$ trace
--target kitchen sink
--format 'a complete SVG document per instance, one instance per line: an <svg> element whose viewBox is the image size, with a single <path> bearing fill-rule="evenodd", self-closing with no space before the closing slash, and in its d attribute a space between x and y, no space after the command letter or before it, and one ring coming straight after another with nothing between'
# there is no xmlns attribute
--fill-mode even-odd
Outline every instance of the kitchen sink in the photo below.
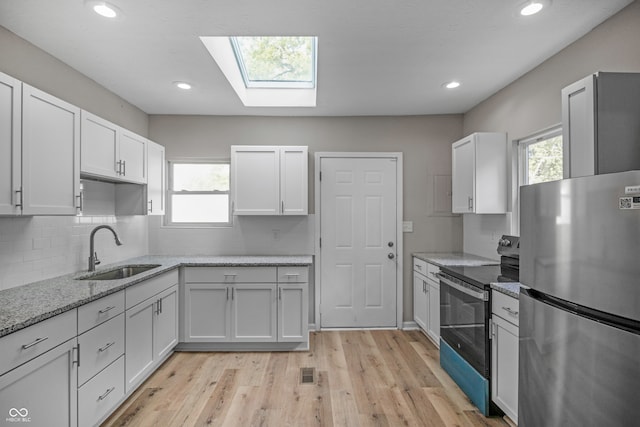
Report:
<svg viewBox="0 0 640 427"><path fill-rule="evenodd" d="M150 270L160 266L160 264L145 264L141 265L128 265L122 266L105 271L92 274L77 278L76 280L114 280L128 278Z"/></svg>

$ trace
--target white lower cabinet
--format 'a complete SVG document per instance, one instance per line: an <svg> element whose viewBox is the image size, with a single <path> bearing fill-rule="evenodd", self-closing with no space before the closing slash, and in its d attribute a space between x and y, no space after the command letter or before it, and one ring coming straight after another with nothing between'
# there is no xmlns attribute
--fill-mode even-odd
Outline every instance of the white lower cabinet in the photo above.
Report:
<svg viewBox="0 0 640 427"><path fill-rule="evenodd" d="M127 393L136 388L155 368L172 349L177 344L178 332L178 271L173 271L125 289L125 296L127 307L125 314L125 387Z"/></svg>
<svg viewBox="0 0 640 427"><path fill-rule="evenodd" d="M121 402L125 395L124 378L125 365L124 360L124 354L110 365L99 373L89 381L80 387L78 391L78 424L80 427L96 425L105 419L116 406Z"/></svg>
<svg viewBox="0 0 640 427"><path fill-rule="evenodd" d="M518 368L519 358L518 345L519 333L518 322L519 300L496 291L492 291L492 320L491 324L492 352L492 363L491 398L516 424L518 420Z"/></svg>
<svg viewBox="0 0 640 427"><path fill-rule="evenodd" d="M7 424L13 423L44 427L55 426L77 426L77 384L76 339L73 338L38 356L26 363L0 376L0 415L7 420Z"/></svg>
<svg viewBox="0 0 640 427"><path fill-rule="evenodd" d="M439 346L440 334L440 286L436 275L439 271L439 267L416 257L413 257L413 275L414 321L437 346Z"/></svg>
<svg viewBox="0 0 640 427"><path fill-rule="evenodd" d="M308 338L308 267L187 267L185 271L183 327L184 343L270 343L283 342L306 343Z"/></svg>

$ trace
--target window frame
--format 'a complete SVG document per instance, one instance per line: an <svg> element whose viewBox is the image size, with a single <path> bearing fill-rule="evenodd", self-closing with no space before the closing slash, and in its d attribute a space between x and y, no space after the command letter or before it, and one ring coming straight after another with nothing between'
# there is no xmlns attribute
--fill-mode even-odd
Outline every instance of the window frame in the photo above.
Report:
<svg viewBox="0 0 640 427"><path fill-rule="evenodd" d="M233 226L232 201L231 184L228 191L212 190L214 191L174 191L173 186L173 178L174 172L173 165L178 164L220 164L229 166L229 181L231 177L231 162L230 158L204 159L177 158L167 160L166 211L164 217L164 226L178 228L228 228ZM229 222L172 222L172 194L205 195L213 195L228 194L228 206Z"/></svg>
<svg viewBox="0 0 640 427"><path fill-rule="evenodd" d="M524 185L531 185L526 182L528 178L527 172L528 166L526 162L526 150L529 146L538 142L558 136L563 136L562 122L554 125L519 139L513 140L512 153L513 162L512 163L512 170L517 172L512 174L512 228L516 234L520 235L520 187Z"/></svg>

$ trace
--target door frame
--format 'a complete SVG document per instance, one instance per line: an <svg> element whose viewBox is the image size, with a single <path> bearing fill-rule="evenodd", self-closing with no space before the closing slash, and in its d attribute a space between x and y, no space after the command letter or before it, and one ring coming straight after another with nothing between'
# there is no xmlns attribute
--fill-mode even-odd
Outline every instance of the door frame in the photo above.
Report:
<svg viewBox="0 0 640 427"><path fill-rule="evenodd" d="M402 227L403 221L403 152L315 152L314 182L315 204L315 227L314 250L315 254L314 319L316 332L321 329L320 320L320 302L322 263L320 247L321 228L320 165L321 159L326 158L388 158L393 159L397 162L396 173L396 262L396 328L402 329L403 321L403 231Z"/></svg>

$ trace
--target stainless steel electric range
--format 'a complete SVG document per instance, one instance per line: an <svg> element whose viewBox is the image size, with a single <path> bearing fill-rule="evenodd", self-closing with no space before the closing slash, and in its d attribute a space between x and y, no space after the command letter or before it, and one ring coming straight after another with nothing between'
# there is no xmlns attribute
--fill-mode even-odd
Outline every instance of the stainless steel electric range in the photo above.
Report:
<svg viewBox="0 0 640 427"><path fill-rule="evenodd" d="M439 274L440 284L441 341L440 354L440 364L481 411L485 415L499 413L499 409L493 405L490 398L491 360L490 329L489 321L491 312L490 297L491 299L490 284L497 282L519 282L519 238L514 236L503 236L498 243L498 252L501 256L501 264L469 267L462 266L442 267Z"/></svg>

